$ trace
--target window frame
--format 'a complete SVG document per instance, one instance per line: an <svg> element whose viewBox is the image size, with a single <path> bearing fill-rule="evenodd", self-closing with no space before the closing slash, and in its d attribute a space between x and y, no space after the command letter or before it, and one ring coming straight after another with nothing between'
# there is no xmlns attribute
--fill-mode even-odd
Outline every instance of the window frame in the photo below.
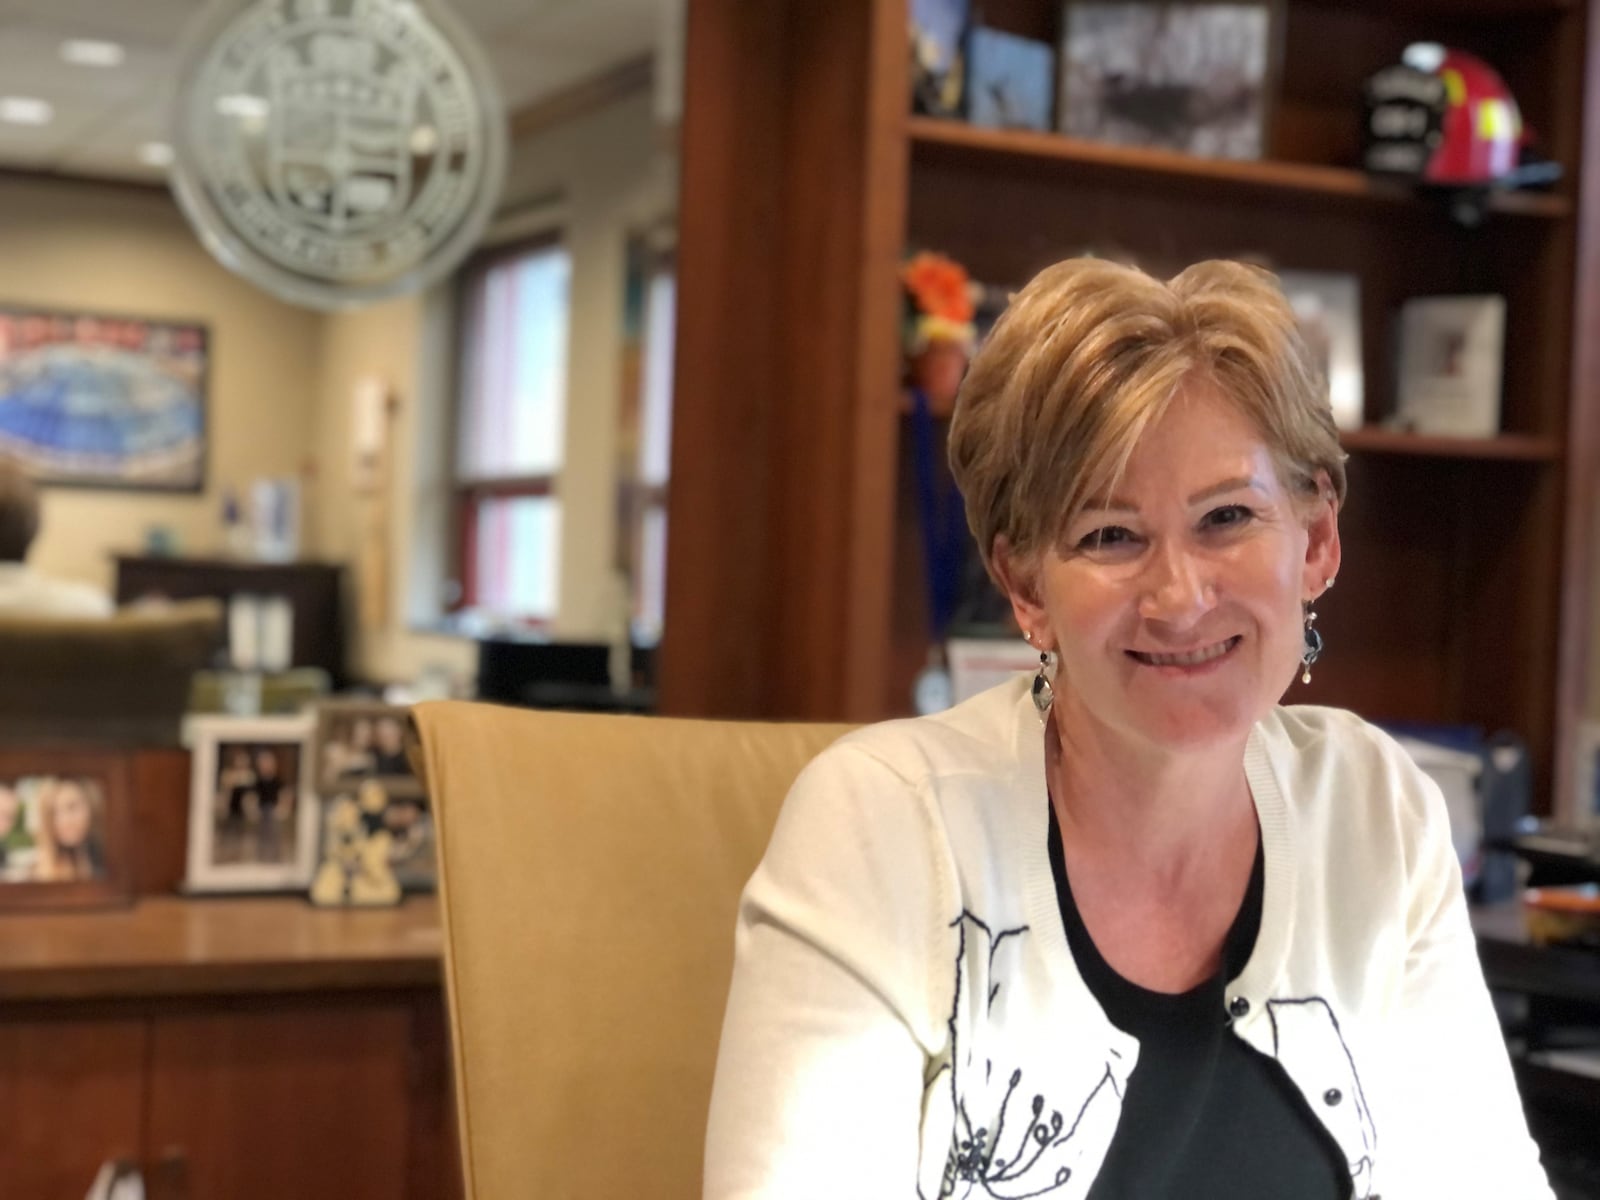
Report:
<svg viewBox="0 0 1600 1200"><path fill-rule="evenodd" d="M658 622L664 624L665 594L652 598L644 592L646 578L644 533L650 514L659 514L664 523L670 519L668 502L671 480L670 442L676 398L676 326L679 297L678 255L675 238L668 246L652 245L646 232L640 262L644 293L645 315L641 348L642 358L639 384L640 452L628 466L626 510L619 532L619 559L628 579L629 593L628 602L630 637L638 644L653 648L660 635L659 628L650 632L655 636L646 641L642 625L651 598L659 602ZM643 457L649 412L648 378L651 337L657 333L650 318L652 284L663 274L672 280L672 366L666 382L667 432L669 450L665 473L659 482L645 482Z"/></svg>
<svg viewBox="0 0 1600 1200"><path fill-rule="evenodd" d="M565 230L554 227L485 247L472 255L456 274L454 284L455 309L452 396L447 444L452 543L448 560L455 579L445 614L454 615L478 608L476 558L478 546L478 511L484 500L505 500L533 497L559 497L559 471L565 467L565 446L557 472L527 475L473 478L462 475L461 448L467 390L465 371L475 333L473 296L491 271L509 262L552 248L567 248ZM556 617L493 613L494 620L536 630L550 628ZM563 408L570 402L570 378L564 381ZM569 344L572 298L568 295Z"/></svg>

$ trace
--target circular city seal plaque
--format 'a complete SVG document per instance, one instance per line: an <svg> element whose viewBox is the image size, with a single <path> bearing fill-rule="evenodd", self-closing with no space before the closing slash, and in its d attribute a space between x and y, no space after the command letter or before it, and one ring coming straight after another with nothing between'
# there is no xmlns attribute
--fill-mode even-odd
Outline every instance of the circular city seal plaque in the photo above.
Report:
<svg viewBox="0 0 1600 1200"><path fill-rule="evenodd" d="M173 187L208 250L231 269L289 301L324 309L348 308L418 289L447 273L474 247L499 197L506 156L506 122L490 68L469 34L438 0L218 0L194 22L181 55L173 118Z"/></svg>

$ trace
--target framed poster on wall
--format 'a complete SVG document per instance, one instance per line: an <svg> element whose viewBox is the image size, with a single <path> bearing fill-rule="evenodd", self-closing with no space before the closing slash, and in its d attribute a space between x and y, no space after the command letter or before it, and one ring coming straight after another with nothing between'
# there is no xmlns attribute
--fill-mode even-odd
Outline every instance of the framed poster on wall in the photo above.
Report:
<svg viewBox="0 0 1600 1200"><path fill-rule="evenodd" d="M82 313L57 312L0 305L0 456L13 460L41 483L158 491L200 491L204 486L209 333L204 324Z"/></svg>

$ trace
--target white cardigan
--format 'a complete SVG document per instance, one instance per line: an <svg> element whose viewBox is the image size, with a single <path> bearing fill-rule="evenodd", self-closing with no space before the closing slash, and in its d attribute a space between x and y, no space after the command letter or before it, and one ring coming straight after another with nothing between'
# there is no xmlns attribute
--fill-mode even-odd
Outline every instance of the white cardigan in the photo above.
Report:
<svg viewBox="0 0 1600 1200"><path fill-rule="evenodd" d="M1140 1045L1109 1022L1077 972L1064 935L1048 853L1043 732L1021 678L937 716L868 727L843 738L804 770L787 798L766 855L744 894L708 1133L705 1197L797 1198L1085 1197L1109 1146ZM1260 1052L1276 1057L1347 1156L1356 1200L1551 1198L1517 1095L1475 949L1441 795L1391 738L1343 710L1278 707L1251 732L1245 765L1265 848L1265 895L1260 932L1246 968L1227 988L1233 1031Z"/></svg>

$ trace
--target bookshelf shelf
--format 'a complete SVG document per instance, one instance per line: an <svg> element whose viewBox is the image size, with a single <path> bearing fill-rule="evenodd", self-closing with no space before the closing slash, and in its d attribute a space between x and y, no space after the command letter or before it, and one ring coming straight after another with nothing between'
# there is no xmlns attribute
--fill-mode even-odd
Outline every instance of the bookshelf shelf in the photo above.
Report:
<svg viewBox="0 0 1600 1200"><path fill-rule="evenodd" d="M1376 179L1360 171L1336 167L1271 160L1249 161L1209 159L1160 149L1119 146L1048 133L980 128L957 121L911 116L909 126L914 161L985 168L1000 164L1019 169L1062 173L1114 173L1159 179L1165 188L1226 189L1245 195L1264 193L1332 204L1353 204L1380 212L1400 208L1444 207L1443 201L1404 185ZM1561 221L1571 216L1571 202L1561 194L1509 190L1489 193L1486 209L1493 214Z"/></svg>
<svg viewBox="0 0 1600 1200"><path fill-rule="evenodd" d="M1402 455L1479 460L1519 461L1552 463L1562 460L1562 446L1559 439L1510 433L1487 438L1432 436L1387 429L1379 425L1341 432L1341 444L1351 453Z"/></svg>

